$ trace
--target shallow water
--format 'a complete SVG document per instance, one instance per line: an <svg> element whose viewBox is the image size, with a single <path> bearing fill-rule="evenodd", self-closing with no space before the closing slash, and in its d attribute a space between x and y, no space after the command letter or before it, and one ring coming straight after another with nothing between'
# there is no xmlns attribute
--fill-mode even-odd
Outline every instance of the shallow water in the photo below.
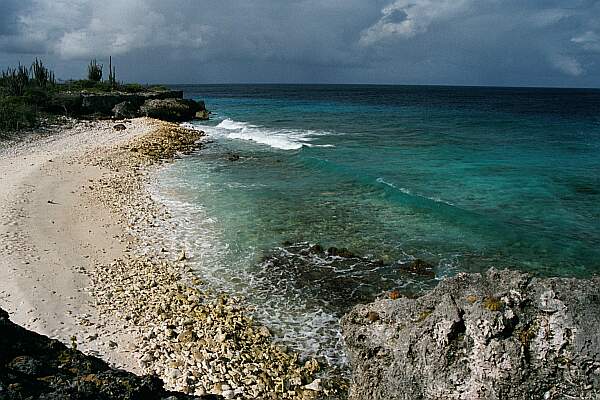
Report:
<svg viewBox="0 0 600 400"><path fill-rule="evenodd" d="M193 124L208 133L212 141L206 148L163 169L153 190L156 197L170 209L179 228L172 239L184 244L199 274L216 287L245 297L256 306L256 317L270 325L284 342L306 355L319 355L340 366L345 362L338 331L338 317L356 302L365 302L390 289L420 291L435 285L437 279L463 271L480 271L492 267L513 267L545 275L588 276L600 270L600 91L584 90L358 86L220 85L183 87L187 96L205 100L213 114L210 122ZM397 264L417 257L435 265L435 279L417 277L401 271ZM308 251L310 246L316 244L349 248L357 257L342 259Z"/></svg>

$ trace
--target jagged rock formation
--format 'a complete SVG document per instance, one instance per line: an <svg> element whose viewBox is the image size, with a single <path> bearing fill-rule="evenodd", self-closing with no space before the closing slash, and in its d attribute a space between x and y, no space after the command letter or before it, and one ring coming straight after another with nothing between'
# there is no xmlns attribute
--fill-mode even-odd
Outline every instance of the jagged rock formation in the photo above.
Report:
<svg viewBox="0 0 600 400"><path fill-rule="evenodd" d="M66 112L74 116L92 115L93 114L104 116L112 116L113 109L118 103L128 102L139 108L145 101L149 100L175 98L183 98L183 92L176 90L160 90L151 92L131 93L118 92L104 93L68 92L58 94L52 97L50 106L48 107L58 112Z"/></svg>
<svg viewBox="0 0 600 400"><path fill-rule="evenodd" d="M122 370L111 368L103 361L97 358L85 355L79 351L68 348L60 342L27 330L11 322L7 313L0 308L0 398L4 400L14 400L43 398L48 400L77 399L203 399L207 400L222 398L214 395L195 397L179 393L165 391L161 380L154 376L144 376L140 377Z"/></svg>
<svg viewBox="0 0 600 400"><path fill-rule="evenodd" d="M349 352L353 374L350 399L567 399L600 399L600 278L585 280L557 278L543 279L519 272L490 270L485 274L462 274L444 281L433 291L417 299L381 299L370 304L357 306L342 319L342 329Z"/></svg>
<svg viewBox="0 0 600 400"><path fill-rule="evenodd" d="M82 107L85 112L91 114L95 113L105 115L111 115L114 107L118 104L124 102L128 102L139 107L147 101L155 100L176 99L183 99L183 91L166 90L157 91L136 93L120 93L118 92L102 94L82 94Z"/></svg>
<svg viewBox="0 0 600 400"><path fill-rule="evenodd" d="M179 122L193 119L199 111L204 110L204 103L200 103L189 99L180 99L171 98L167 99L157 99L147 100L140 108L140 114L143 116L159 119L172 122Z"/></svg>
<svg viewBox="0 0 600 400"><path fill-rule="evenodd" d="M183 99L183 92L176 90L161 90L148 92L132 93L113 92L109 93L61 93L51 98L47 107L51 112L62 113L75 117L94 116L100 117L131 118L147 116L173 122L180 122L195 119L208 119L209 113L206 109L203 101L196 101L188 99Z"/></svg>

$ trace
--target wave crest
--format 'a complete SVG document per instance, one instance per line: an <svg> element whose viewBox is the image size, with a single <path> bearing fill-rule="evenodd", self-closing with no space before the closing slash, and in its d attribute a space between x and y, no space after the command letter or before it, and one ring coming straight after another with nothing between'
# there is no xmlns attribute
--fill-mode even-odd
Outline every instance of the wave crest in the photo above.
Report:
<svg viewBox="0 0 600 400"><path fill-rule="evenodd" d="M269 128L226 118L216 126L194 125L190 127L204 130L210 135L225 137L231 139L250 141L282 150L297 150L303 147L336 147L328 144L322 145L317 145L310 143L315 136L322 136L330 133L308 130L284 129L286 128L277 129Z"/></svg>

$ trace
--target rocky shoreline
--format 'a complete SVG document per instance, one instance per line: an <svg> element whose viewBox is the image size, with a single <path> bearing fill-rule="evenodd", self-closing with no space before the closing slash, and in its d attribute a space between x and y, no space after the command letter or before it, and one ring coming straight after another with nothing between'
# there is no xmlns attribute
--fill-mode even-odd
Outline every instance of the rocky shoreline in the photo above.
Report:
<svg viewBox="0 0 600 400"><path fill-rule="evenodd" d="M179 399L216 400L217 396L192 397L181 393L165 391L163 384L156 376L144 376L140 377L128 372L110 367L107 363L95 357L84 354L74 346L70 348L60 342L27 330L11 322L7 313L0 308L0 397L4 400L15 400L41 398L49 400L74 399L166 399L172 400Z"/></svg>
<svg viewBox="0 0 600 400"><path fill-rule="evenodd" d="M443 281L432 291L419 298L381 299L372 303L357 306L343 318L342 325L353 372L350 399L523 399L599 399L600 391L600 279L537 278L517 271L492 269L485 273L461 274Z"/></svg>
<svg viewBox="0 0 600 400"><path fill-rule="evenodd" d="M29 177L3 181L7 199L5 229L5 267L9 274L0 288L4 308L21 318L20 325L47 330L67 344L71 335L72 345L138 374L157 375L165 384L166 389L193 396L220 396L227 399L341 399L346 387L319 377L323 366L313 359L304 360L278 343L267 327L255 322L243 302L205 286L188 268L189 256L164 238L164 228L178 229L166 210L154 201L146 190L159 166L202 148L204 134L175 124L151 119L77 123L52 144L52 136L37 148L32 144L29 154L16 151L4 163ZM512 271L490 271L485 274L462 274L446 280L429 293L417 298L392 291L388 298L355 307L341 321L352 368L350 399L414 399L445 398L465 399L596 398L600 395L600 345L597 332L600 325L598 280L543 279ZM59 376L58 386L45 386L49 390L64 390L89 375L113 376L163 393L157 380L113 373L105 365L90 361L99 368ZM0 395L9 379L30 379L20 374L19 368L37 364L34 353L8 353L0 346L3 364L18 369L9 377L1 375ZM429 265L419 261L403 267L407 273L429 274ZM331 248L326 251L337 256L353 256L348 250ZM32 303L25 309L24 296L52 304ZM54 372L60 366L55 359L43 359ZM75 237L91 234L77 246ZM122 253L111 247L117 243L124 245ZM43 285L36 284L42 279L56 279ZM82 214L70 219L65 213ZM86 297L78 294L85 285ZM41 208L43 217L33 213ZM15 260L24 264L16 269Z"/></svg>
<svg viewBox="0 0 600 400"><path fill-rule="evenodd" d="M128 241L131 252L127 257L88 271L92 283L89 291L96 302L96 308L105 319L117 318L125 331L130 332L137 342L135 351L139 360L139 366L145 373L155 373L164 380L168 389L196 395L217 394L227 399L262 398L302 399L325 398L336 391L323 385L315 376L321 366L315 359L299 361L298 355L275 343L267 327L261 326L252 320L242 304L232 297L213 293L191 274L186 265L186 256L182 249L165 248L148 238L155 236L156 222L168 220L168 214L151 199L145 189L153 169L181 154L189 153L202 145L202 133L165 122L158 122L154 132L99 154L95 152L83 156L82 161L112 171L107 177L90 185L86 192L89 199L113 210L128 233L121 240Z"/></svg>

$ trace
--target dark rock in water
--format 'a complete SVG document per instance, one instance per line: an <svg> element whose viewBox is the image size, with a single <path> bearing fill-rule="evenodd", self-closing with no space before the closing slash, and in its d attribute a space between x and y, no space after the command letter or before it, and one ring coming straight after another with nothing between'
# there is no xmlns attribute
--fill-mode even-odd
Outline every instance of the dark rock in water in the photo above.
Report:
<svg viewBox="0 0 600 400"><path fill-rule="evenodd" d="M324 250L322 246L318 244L316 244L310 247L310 252L317 254L320 254L324 252Z"/></svg>
<svg viewBox="0 0 600 400"><path fill-rule="evenodd" d="M117 131L121 131L126 129L126 126L123 124L117 124L113 126L113 129Z"/></svg>
<svg viewBox="0 0 600 400"><path fill-rule="evenodd" d="M228 156L228 160L234 162L234 161L238 161L240 160L240 156L237 154L229 154Z"/></svg>
<svg viewBox="0 0 600 400"><path fill-rule="evenodd" d="M356 307L342 319L342 329L352 368L351 400L363 399L595 399L600 397L600 278L585 280L558 278L543 279L515 271L498 271L493 269L484 274L460 274L441 283L431 292L417 299L400 298L396 300L384 299ZM369 313L376 313L379 318L374 322Z"/></svg>
<svg viewBox="0 0 600 400"><path fill-rule="evenodd" d="M209 120L209 116L210 112L208 110L204 109L200 110L201 111L196 112L194 119L201 120ZM201 106L204 107L203 105ZM203 102L201 103L203 104Z"/></svg>
<svg viewBox="0 0 600 400"><path fill-rule="evenodd" d="M404 271L422 276L434 278L435 277L434 266L420 259L416 259L408 263L404 263L400 264L399 268Z"/></svg>
<svg viewBox="0 0 600 400"><path fill-rule="evenodd" d="M162 100L147 100L140 108L141 115L162 120L174 122L181 122L191 120L194 118L197 112L202 110L203 104L189 99L164 99Z"/></svg>
<svg viewBox="0 0 600 400"><path fill-rule="evenodd" d="M0 399L5 400L38 399L56 400L71 399L173 399L218 399L223 397L213 395L196 397L164 390L162 381L156 376L144 376L140 377L125 371L109 367L104 361L69 348L57 341L27 330L11 322L7 313L0 308Z"/></svg>
<svg viewBox="0 0 600 400"><path fill-rule="evenodd" d="M321 301L336 312L344 313L357 303L372 301L383 291L395 288L397 284L397 280L387 279L382 279L382 273L397 273L397 268L393 266L380 267L379 262L368 257L358 257L345 249L325 252L322 246L304 242L293 244L287 240L283 248L275 249L265 255L259 265L257 290L267 290L276 287L279 291L285 286L285 291L295 292L300 291L309 298ZM353 255L351 257L343 257L339 254Z"/></svg>
<svg viewBox="0 0 600 400"><path fill-rule="evenodd" d="M352 258L356 256L346 248L341 248L331 247L329 248L328 248L327 252L330 256L334 256L346 258Z"/></svg>
<svg viewBox="0 0 600 400"><path fill-rule="evenodd" d="M126 101L119 103L113 107L112 112L115 118L119 119L132 118L139 116L140 104L136 104L135 102L129 101Z"/></svg>

